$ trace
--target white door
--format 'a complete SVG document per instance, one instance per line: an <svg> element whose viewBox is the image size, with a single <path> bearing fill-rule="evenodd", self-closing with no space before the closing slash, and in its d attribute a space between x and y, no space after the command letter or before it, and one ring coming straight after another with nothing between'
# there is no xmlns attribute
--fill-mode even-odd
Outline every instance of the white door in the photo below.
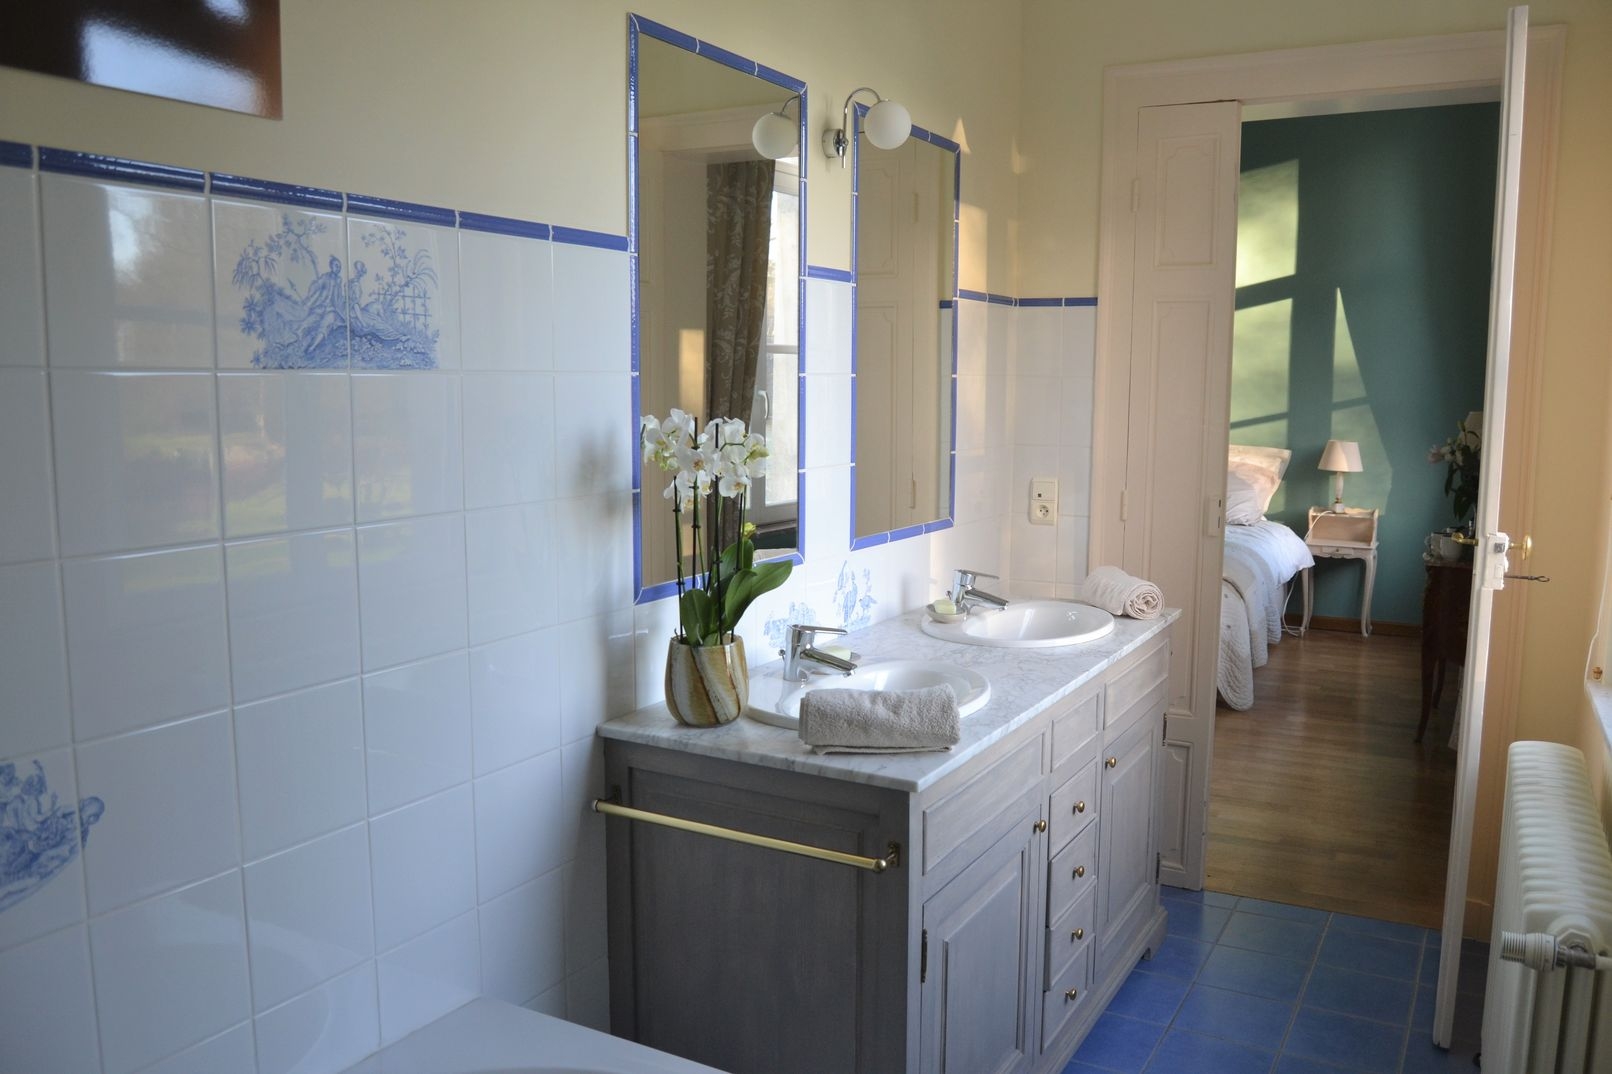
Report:
<svg viewBox="0 0 1612 1074"><path fill-rule="evenodd" d="M1183 616L1172 628L1172 658L1159 777L1160 875L1165 884L1201 889L1204 881L1208 780L1214 721L1230 371L1240 139L1240 105L1233 101L1144 108L1140 111L1134 205L1135 237L1125 494L1122 505L1124 569L1157 583Z"/></svg>
<svg viewBox="0 0 1612 1074"><path fill-rule="evenodd" d="M1506 61L1502 90L1501 129L1494 238L1480 492L1475 530L1480 540L1475 555L1467 653L1462 675L1458 764L1443 915L1440 970L1434 1009L1433 1040L1443 1048L1451 1042L1483 727L1484 702L1487 685L1493 591L1503 587L1510 538L1498 529L1512 331L1519 183L1522 161L1524 93L1528 20L1528 7L1516 7L1508 15Z"/></svg>

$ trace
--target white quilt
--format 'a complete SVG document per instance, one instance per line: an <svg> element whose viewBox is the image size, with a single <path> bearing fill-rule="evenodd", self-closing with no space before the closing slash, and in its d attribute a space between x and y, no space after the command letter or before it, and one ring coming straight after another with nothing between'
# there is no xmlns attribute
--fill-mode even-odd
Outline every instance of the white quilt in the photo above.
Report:
<svg viewBox="0 0 1612 1074"><path fill-rule="evenodd" d="M1263 518L1250 526L1226 526L1217 671L1217 686L1224 701L1233 709L1246 710L1254 703L1253 670L1266 664L1269 646L1280 642L1282 635L1282 615L1287 593L1286 584L1301 570L1315 563L1306 545L1289 527Z"/></svg>

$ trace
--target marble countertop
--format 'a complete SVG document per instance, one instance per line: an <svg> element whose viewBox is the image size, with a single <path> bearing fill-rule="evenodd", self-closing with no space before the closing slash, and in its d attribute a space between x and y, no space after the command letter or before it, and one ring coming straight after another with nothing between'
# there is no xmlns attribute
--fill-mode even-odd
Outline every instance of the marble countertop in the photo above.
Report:
<svg viewBox="0 0 1612 1074"><path fill-rule="evenodd" d="M1117 617L1115 630L1104 638L1074 647L1025 649L957 644L929 637L920 630L921 608L832 641L857 651L863 664L890 659L931 660L971 668L985 676L992 686L989 704L962 721L960 742L949 751L898 755L814 754L793 731L766 725L746 717L717 728L692 728L677 723L663 703L652 704L599 727L603 737L909 792L925 789L1084 684L1169 626L1181 613L1173 608L1149 622ZM776 669L774 662L752 668L752 679Z"/></svg>

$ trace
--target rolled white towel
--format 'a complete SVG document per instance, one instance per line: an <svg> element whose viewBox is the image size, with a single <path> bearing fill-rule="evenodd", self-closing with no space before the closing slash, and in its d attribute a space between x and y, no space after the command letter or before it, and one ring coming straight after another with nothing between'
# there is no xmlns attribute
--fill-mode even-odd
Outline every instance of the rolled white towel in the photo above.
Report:
<svg viewBox="0 0 1612 1074"><path fill-rule="evenodd" d="M801 698L799 731L800 739L819 753L902 753L944 750L959 742L960 718L954 692L947 684L907 691L865 691L824 688L807 692Z"/></svg>
<svg viewBox="0 0 1612 1074"><path fill-rule="evenodd" d="M1114 615L1122 615L1141 620L1156 618L1162 610L1163 598L1161 590L1151 582L1132 576L1115 566L1101 566L1091 572L1080 587L1079 600L1103 609Z"/></svg>

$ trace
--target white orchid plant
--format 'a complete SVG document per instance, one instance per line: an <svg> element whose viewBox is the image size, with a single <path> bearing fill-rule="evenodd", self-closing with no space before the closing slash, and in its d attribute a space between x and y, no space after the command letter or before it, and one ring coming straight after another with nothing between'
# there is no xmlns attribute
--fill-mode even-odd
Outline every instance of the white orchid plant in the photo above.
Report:
<svg viewBox="0 0 1612 1074"><path fill-rule="evenodd" d="M743 520L752 480L761 474L768 454L764 436L748 431L742 419L714 418L698 431L695 417L675 408L665 420L647 414L641 419L640 436L643 462L673 476L663 494L674 510L679 612L679 640L694 646L716 646L729 642L741 616L755 598L782 585L792 570L788 560L754 564L754 526ZM720 548L725 500L738 515L738 539L726 548ZM691 576L684 571L683 512L691 514L693 553Z"/></svg>
<svg viewBox="0 0 1612 1074"><path fill-rule="evenodd" d="M1428 454L1428 462L1433 465L1448 464L1444 488L1445 494L1451 496L1454 514L1458 523L1464 520L1477 504L1481 464L1482 440L1480 428L1468 428L1465 420L1458 422L1458 433L1441 444L1431 447Z"/></svg>

